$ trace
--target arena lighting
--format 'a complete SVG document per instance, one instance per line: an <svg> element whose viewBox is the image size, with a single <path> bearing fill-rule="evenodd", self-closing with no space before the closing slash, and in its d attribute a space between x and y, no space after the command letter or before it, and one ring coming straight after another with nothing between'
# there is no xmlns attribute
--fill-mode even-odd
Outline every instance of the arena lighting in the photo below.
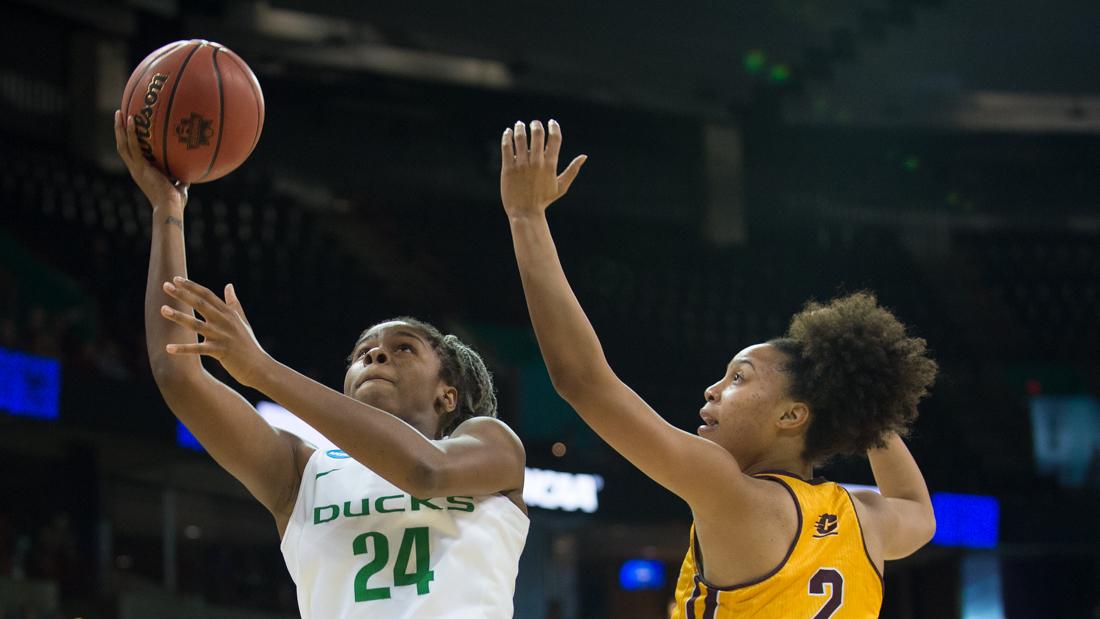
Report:
<svg viewBox="0 0 1100 619"><path fill-rule="evenodd" d="M604 479L598 475L563 472L531 468L525 468L525 478L523 498L527 505L544 509L593 513L598 510L598 494L604 484ZM291 433L324 450L337 450L337 446L303 421L279 405L268 401L262 401L256 404L257 412L272 426ZM204 451L201 445L184 425L177 421L177 445L197 451Z"/></svg>
<svg viewBox="0 0 1100 619"><path fill-rule="evenodd" d="M1096 485L1094 472L1095 455L1100 449L1100 401L1092 395L1035 395L1029 399L1034 460L1037 473L1054 477L1063 488L1079 488ZM1041 385L1034 390L1042 392Z"/></svg>
<svg viewBox="0 0 1100 619"><path fill-rule="evenodd" d="M772 67L769 74L769 79L774 83L783 83L789 80L791 73L790 68L783 64L777 64Z"/></svg>
<svg viewBox="0 0 1100 619"><path fill-rule="evenodd" d="M197 439L183 423L177 420L176 431L176 441L178 446L201 452L205 451Z"/></svg>
<svg viewBox="0 0 1100 619"><path fill-rule="evenodd" d="M0 411L15 415L50 420L56 420L59 416L60 384L60 362L55 359L37 356L0 349Z"/></svg>
<svg viewBox="0 0 1100 619"><path fill-rule="evenodd" d="M766 55L762 50L754 49L746 53L743 60L744 67L749 74L757 74L761 72L765 66L767 59Z"/></svg>
<svg viewBox="0 0 1100 619"><path fill-rule="evenodd" d="M598 510L598 493L603 487L604 480L601 476L589 474L577 474L531 468L526 468L523 497L526 505L547 509L593 513Z"/></svg>
<svg viewBox="0 0 1100 619"><path fill-rule="evenodd" d="M633 559L624 562L620 569L619 576L620 586L625 590L661 589L665 583L665 575L664 566L660 561L644 559Z"/></svg>
<svg viewBox="0 0 1100 619"><path fill-rule="evenodd" d="M935 545L982 549L995 547L999 540L999 502L995 497L978 495L947 493L933 493L931 498L936 519L936 532L932 541ZM879 492L878 487L852 484L841 484L851 492L865 490Z"/></svg>
<svg viewBox="0 0 1100 619"><path fill-rule="evenodd" d="M934 493L932 499L936 520L936 532L932 542L938 545L971 548L992 548L997 545L999 534L999 503L995 497L962 494Z"/></svg>

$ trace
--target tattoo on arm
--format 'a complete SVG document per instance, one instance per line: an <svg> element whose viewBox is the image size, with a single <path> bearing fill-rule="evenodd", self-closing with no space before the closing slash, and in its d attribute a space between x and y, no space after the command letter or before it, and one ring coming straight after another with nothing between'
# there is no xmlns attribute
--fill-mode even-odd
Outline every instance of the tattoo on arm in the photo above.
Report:
<svg viewBox="0 0 1100 619"><path fill-rule="evenodd" d="M174 225L178 227L182 230L183 228L183 224L182 220L170 215L166 219L164 223L168 225Z"/></svg>

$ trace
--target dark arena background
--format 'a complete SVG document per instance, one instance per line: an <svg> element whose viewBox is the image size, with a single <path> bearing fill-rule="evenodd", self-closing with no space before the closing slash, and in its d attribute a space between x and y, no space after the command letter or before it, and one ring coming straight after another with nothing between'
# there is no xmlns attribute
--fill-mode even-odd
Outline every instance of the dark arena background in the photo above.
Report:
<svg viewBox="0 0 1100 619"><path fill-rule="evenodd" d="M0 619L114 618L276 619L298 616L294 593L270 515L181 431L155 387L145 351L142 310L152 211L115 155L111 119L130 71L147 53L173 40L203 38L224 44L250 63L264 90L267 123L248 162L225 179L191 188L186 245L192 278L216 290L233 281L265 350L286 364L339 389L348 352L361 329L391 315L414 314L461 335L484 353L498 383L502 416L526 444L532 525L516 585L516 617L524 619L665 618L692 517L684 503L637 471L596 437L553 391L530 328L498 189L500 131L518 120L556 118L565 130L564 159L589 154L582 176L550 215L565 268L618 373L674 425L693 432L704 393L737 349L779 335L804 301L870 288L928 343L943 370L909 440L937 505L937 538L913 556L887 565L883 618L1100 618L1100 6L1093 0L779 0L772 2L435 2L47 0L0 4ZM848 484L873 484L865 459L833 461L820 474ZM243 390L273 420L286 415Z"/></svg>

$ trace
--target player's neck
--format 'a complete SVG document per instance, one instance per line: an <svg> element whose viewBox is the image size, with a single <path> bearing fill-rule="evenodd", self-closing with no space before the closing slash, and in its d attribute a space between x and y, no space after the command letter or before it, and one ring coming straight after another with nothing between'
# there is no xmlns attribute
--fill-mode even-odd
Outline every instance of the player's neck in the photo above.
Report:
<svg viewBox="0 0 1100 619"><path fill-rule="evenodd" d="M782 471L796 475L803 479L811 479L813 475L813 466L797 456L775 454L777 455L767 455L744 469L745 474L751 475L771 471Z"/></svg>
<svg viewBox="0 0 1100 619"><path fill-rule="evenodd" d="M391 413L396 417L411 426L423 435L430 440L434 440L440 428L439 426L440 422L438 415L432 411L418 411L414 412Z"/></svg>

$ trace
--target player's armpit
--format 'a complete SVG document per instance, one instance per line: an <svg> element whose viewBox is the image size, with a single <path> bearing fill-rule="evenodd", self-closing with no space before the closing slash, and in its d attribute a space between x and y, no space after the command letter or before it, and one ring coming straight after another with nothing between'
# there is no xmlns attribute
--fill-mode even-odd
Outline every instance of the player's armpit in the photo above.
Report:
<svg viewBox="0 0 1100 619"><path fill-rule="evenodd" d="M229 387L204 372L199 376L158 385L168 406L218 464L242 483L254 497L279 520L279 515L292 509L305 461L301 456L302 441L294 435L277 430L268 424L248 401Z"/></svg>
<svg viewBox="0 0 1100 619"><path fill-rule="evenodd" d="M498 419L487 417L474 417L460 424L450 437L434 442L442 457L434 458L425 463L426 469L420 477L424 481L419 491L423 496L468 495L485 495L522 489L524 480L525 450L517 435L505 424Z"/></svg>
<svg viewBox="0 0 1100 619"><path fill-rule="evenodd" d="M907 499L886 497L872 491L860 491L852 493L853 498L862 503L869 521L865 527L864 535L876 535L879 546L882 550L884 560L897 560L911 555L929 542L934 535L936 526L934 514L930 506L923 503Z"/></svg>

